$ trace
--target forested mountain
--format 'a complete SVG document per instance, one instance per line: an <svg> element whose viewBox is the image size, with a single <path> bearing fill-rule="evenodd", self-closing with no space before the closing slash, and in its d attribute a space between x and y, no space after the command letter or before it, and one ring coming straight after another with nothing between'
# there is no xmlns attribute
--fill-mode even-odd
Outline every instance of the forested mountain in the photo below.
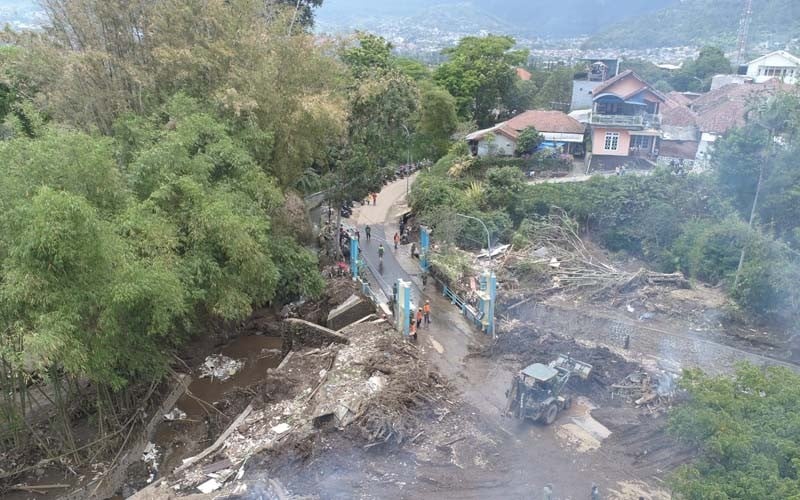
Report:
<svg viewBox="0 0 800 500"><path fill-rule="evenodd" d="M711 42L722 46L733 47L736 42L740 19L744 6L744 0L684 0L652 14L646 14L631 20L621 21L587 41L586 47L616 47L637 48L688 45L699 45ZM751 44L767 42L775 44L785 44L790 40L800 38L800 3L796 0L754 0L750 37Z"/></svg>
<svg viewBox="0 0 800 500"><path fill-rule="evenodd" d="M363 29L375 24L396 21L417 16L424 10L428 13L427 18L433 22L438 18L443 19L439 26L443 31L458 28L445 21L454 10L461 11L462 16L469 16L479 22L483 20L486 24L482 29L490 30L498 21L508 23L510 31L519 35L550 37L567 37L598 32L610 24L626 18L654 11L677 0L656 0L645 2L638 0L622 0L615 2L608 0L567 0L557 3L550 0L511 0L501 3L491 0L475 0L468 2L425 1L415 0L400 2L376 2L368 0L326 0L317 14L322 25L342 31L354 28Z"/></svg>

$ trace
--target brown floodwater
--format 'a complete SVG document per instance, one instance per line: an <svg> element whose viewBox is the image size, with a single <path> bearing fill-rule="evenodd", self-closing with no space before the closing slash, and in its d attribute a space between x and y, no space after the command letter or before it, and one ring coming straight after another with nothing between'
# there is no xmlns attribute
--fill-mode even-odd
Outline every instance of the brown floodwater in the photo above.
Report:
<svg viewBox="0 0 800 500"><path fill-rule="evenodd" d="M198 399L212 404L222 398L225 393L237 387L247 387L260 381L264 376L267 369L277 367L281 361L282 339L277 337L255 336L246 336L235 339L218 353L233 359L244 361L244 365L240 371L225 381L208 378L198 378L199 374L195 373L189 391L194 397L185 395L177 402L177 407L187 413L187 419L200 419L206 415L206 411Z"/></svg>
<svg viewBox="0 0 800 500"><path fill-rule="evenodd" d="M263 379L268 369L277 367L281 361L282 339L276 337L254 336L244 336L236 339L221 349L210 354L221 354L233 359L243 361L244 365L235 375L224 381L208 378L199 378L199 373L196 369L189 390L193 397L184 394L175 406L187 414L186 419L172 422L164 421L157 428L153 441L159 448L159 472L164 473L181 464L183 459L195 454L211 444L217 436L210 431L206 417L215 413L214 409L208 407L223 398L226 393L237 388L244 388L257 383ZM207 405L197 400L206 401Z"/></svg>

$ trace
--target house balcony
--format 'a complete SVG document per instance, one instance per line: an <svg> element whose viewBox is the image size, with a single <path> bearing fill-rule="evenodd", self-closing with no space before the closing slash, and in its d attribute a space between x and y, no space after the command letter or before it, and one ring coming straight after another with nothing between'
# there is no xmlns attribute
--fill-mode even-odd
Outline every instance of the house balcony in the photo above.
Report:
<svg viewBox="0 0 800 500"><path fill-rule="evenodd" d="M657 114L615 115L600 114L592 112L590 119L590 125L640 129L647 128L660 128L661 124L661 115Z"/></svg>

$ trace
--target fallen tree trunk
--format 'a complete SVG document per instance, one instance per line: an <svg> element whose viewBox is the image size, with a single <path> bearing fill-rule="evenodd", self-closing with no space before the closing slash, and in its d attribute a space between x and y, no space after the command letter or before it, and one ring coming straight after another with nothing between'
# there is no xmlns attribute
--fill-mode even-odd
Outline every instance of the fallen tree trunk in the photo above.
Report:
<svg viewBox="0 0 800 500"><path fill-rule="evenodd" d="M175 474L182 472L210 455L219 449L233 432L240 426L253 410L252 401L245 409L212 445L199 454L183 460L183 464L174 471Z"/></svg>

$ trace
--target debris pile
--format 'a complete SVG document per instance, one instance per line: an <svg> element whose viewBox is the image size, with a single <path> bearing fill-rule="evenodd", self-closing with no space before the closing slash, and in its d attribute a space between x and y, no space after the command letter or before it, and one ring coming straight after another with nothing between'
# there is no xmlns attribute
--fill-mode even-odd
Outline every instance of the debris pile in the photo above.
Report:
<svg viewBox="0 0 800 500"><path fill-rule="evenodd" d="M623 398L637 407L645 408L652 413L664 409L670 405L674 398L677 386L674 374L663 372L652 374L641 369L628 375L620 382L611 386L613 396Z"/></svg>
<svg viewBox="0 0 800 500"><path fill-rule="evenodd" d="M437 372L431 371L426 363L420 359L420 353L416 347L406 343L398 343L396 338L380 338L376 345L377 350L367 361L364 366L364 375L369 376L368 384L375 389L369 404L360 411L355 420L364 438L371 443L384 443L393 442L399 445L416 434L418 414L442 402L447 383Z"/></svg>
<svg viewBox="0 0 800 500"><path fill-rule="evenodd" d="M621 270L610 264L597 252L590 250L579 235L577 223L559 209L554 209L552 215L531 221L527 232L528 246L510 253L502 260L501 267L510 272L508 289L516 289L516 296L527 296L534 294L541 297L555 293L586 292L590 298L608 297L634 291L646 285L689 288L689 283L681 273L664 274L642 269L632 272ZM525 288L520 283L525 281L531 288Z"/></svg>
<svg viewBox="0 0 800 500"><path fill-rule="evenodd" d="M197 491L206 492L235 488L247 470L245 464L255 456L276 454L311 441L322 429L347 429L350 436L362 439L366 447L402 444L419 436L418 427L423 416L430 416L450 403L446 400L447 385L437 373L430 371L417 347L404 341L384 320L350 325L341 332L349 338L348 344L331 344L323 347L292 351L276 369L269 370L267 379L279 379L289 384L279 401L261 394L262 386L252 388L248 393L253 399L212 445L198 455L184 460L162 487L184 492Z"/></svg>
<svg viewBox="0 0 800 500"><path fill-rule="evenodd" d="M149 475L147 482L148 484L152 482L157 474L159 465L158 463L160 454L157 446L153 442L148 442L143 452L141 459L147 467Z"/></svg>
<svg viewBox="0 0 800 500"><path fill-rule="evenodd" d="M199 378L210 378L225 381L237 373L244 365L244 361L236 360L220 354L216 354L207 357L199 369L200 373Z"/></svg>

